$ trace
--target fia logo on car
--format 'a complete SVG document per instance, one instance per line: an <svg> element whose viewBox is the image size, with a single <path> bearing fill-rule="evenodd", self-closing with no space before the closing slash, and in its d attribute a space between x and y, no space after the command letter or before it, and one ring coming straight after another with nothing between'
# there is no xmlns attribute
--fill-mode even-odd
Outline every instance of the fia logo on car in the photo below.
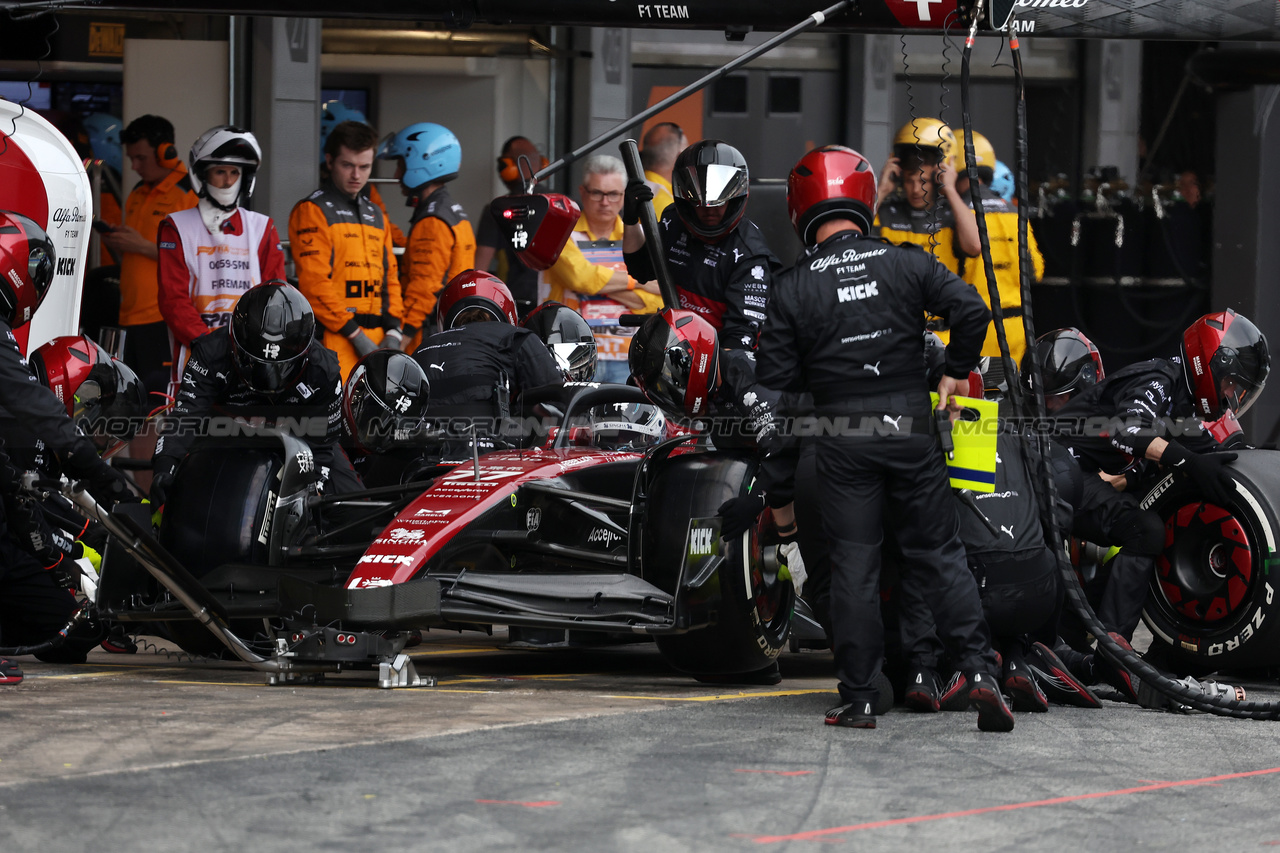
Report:
<svg viewBox="0 0 1280 853"><path fill-rule="evenodd" d="M529 532L538 531L541 521L541 510L537 507L532 507L526 511L526 527Z"/></svg>

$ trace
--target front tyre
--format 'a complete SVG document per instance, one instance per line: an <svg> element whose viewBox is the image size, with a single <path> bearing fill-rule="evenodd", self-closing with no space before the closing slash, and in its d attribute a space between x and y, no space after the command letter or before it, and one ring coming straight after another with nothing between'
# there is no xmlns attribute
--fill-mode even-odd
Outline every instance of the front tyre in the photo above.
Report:
<svg viewBox="0 0 1280 853"><path fill-rule="evenodd" d="M1274 570L1280 566L1275 553L1280 537L1280 451L1244 450L1229 469L1237 489L1226 507L1203 500L1189 483L1168 477L1157 482L1142 500L1142 506L1158 513L1166 525L1165 547L1156 559L1154 578L1143 615L1159 649L1174 669L1197 672L1280 664L1280 604L1277 594L1280 578Z"/></svg>

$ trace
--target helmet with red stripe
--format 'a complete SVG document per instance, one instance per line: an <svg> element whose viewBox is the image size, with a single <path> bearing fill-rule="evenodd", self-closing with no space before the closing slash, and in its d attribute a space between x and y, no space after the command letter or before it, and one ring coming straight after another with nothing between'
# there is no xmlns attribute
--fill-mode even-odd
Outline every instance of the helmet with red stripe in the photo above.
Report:
<svg viewBox="0 0 1280 853"><path fill-rule="evenodd" d="M44 229L27 216L11 211L0 211L0 316L12 325L18 326L28 322L48 291L55 275L56 257L53 243Z"/></svg>
<svg viewBox="0 0 1280 853"><path fill-rule="evenodd" d="M1228 310L1202 316L1184 332L1182 348L1185 374L1196 405L1197 414L1207 419L1216 418L1227 410L1241 416L1253 405L1265 386L1270 366L1269 353L1265 336L1248 318Z"/></svg>
<svg viewBox="0 0 1280 853"><path fill-rule="evenodd" d="M632 339L629 351L629 367L637 385L653 403L669 412L694 417L707 414L710 395L718 385L718 366L719 348L715 329L705 320L691 311L665 309L647 320Z"/></svg>
<svg viewBox="0 0 1280 853"><path fill-rule="evenodd" d="M793 168L788 178L787 204L791 223L806 246L815 245L818 226L832 219L848 219L858 224L864 233L870 233L874 216L877 188L875 173L867 159L854 150L839 145L829 145L807 152Z"/></svg>
<svg viewBox="0 0 1280 853"><path fill-rule="evenodd" d="M1106 376L1099 350L1084 333L1073 327L1052 330L1038 337L1034 345L1034 351L1040 362L1043 391L1046 398L1060 398L1064 402L1072 395L1101 382ZM1021 380L1028 393L1033 393L1030 360L1033 356L1030 348L1022 361Z"/></svg>
<svg viewBox="0 0 1280 853"><path fill-rule="evenodd" d="M454 277L440 293L437 302L437 315L442 329L450 329L461 323L472 322L478 319L490 319L517 325L518 317L515 300L504 282L493 274L478 270L467 270ZM472 315L467 309L477 309L487 316Z"/></svg>

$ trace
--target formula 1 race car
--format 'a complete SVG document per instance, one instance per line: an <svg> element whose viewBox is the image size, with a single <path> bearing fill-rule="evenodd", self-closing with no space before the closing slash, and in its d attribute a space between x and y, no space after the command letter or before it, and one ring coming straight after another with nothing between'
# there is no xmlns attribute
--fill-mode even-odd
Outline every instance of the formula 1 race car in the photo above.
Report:
<svg viewBox="0 0 1280 853"><path fill-rule="evenodd" d="M383 685L414 683L401 650L412 631L509 626L515 645L566 646L593 639L652 638L673 667L693 675L732 675L766 669L787 645L795 597L794 587L766 539L772 523L769 513L742 536L721 540L717 507L751 488L756 462L750 455L709 450L690 435L669 439L641 452L569 446L574 416L602 403L647 403L640 390L622 385L566 384L561 425L543 448L492 452L455 466L436 466L421 480L332 497L317 495L310 448L292 436L198 442L179 468L156 540L144 507L121 505L108 519L115 537L105 556L98 596L99 612L118 622L157 624L186 651L203 655L225 646L279 683L306 673L381 665Z"/></svg>

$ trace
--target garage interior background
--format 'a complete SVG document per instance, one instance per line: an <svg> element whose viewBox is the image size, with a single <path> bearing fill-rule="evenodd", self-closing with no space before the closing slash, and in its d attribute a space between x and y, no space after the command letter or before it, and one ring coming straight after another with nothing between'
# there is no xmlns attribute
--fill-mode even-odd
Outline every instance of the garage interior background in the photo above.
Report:
<svg viewBox="0 0 1280 853"><path fill-rule="evenodd" d="M723 33L652 29L471 27L462 31L406 22L69 11L7 24L0 33L0 95L44 112L73 135L77 116L99 111L129 119L150 111L173 119L182 153L203 129L226 120L249 127L263 143L266 158L252 206L284 222L293 204L317 185L319 105L334 98L360 110L385 134L416 121L439 121L463 142L463 169L451 190L474 217L502 188L492 167L503 140L518 133L533 139L552 159L768 37L754 32L730 41ZM1274 119L1280 51L1275 45L1024 38L1030 139L1032 224L1049 269L1033 293L1040 329L1078 325L1100 345L1109 368L1175 352L1181 328L1204 311L1233 307L1252 317L1274 342L1280 341L1280 301L1269 297L1280 260L1270 227L1280 213L1280 170L1263 154L1280 150L1280 120ZM807 148L833 141L853 146L879 164L888 154L892 134L914 114L960 124L960 37L820 34L802 35L672 110L690 138L722 137L742 149L753 169L751 215L786 260L797 248L785 216L785 174ZM999 38L987 36L975 48L971 105L974 127L990 138L1000 158L1012 166L1014 109L1012 71ZM1274 445L1280 431L1280 395L1273 389L1247 415L1244 426L1255 443ZM1207 201L1193 210L1174 193L1174 177L1187 168L1198 172ZM392 184L382 186L392 217L404 226L409 213ZM552 185L576 193L577 173L557 176ZM1206 51L1243 57L1207 68ZM125 189L137 182L126 166Z"/></svg>

